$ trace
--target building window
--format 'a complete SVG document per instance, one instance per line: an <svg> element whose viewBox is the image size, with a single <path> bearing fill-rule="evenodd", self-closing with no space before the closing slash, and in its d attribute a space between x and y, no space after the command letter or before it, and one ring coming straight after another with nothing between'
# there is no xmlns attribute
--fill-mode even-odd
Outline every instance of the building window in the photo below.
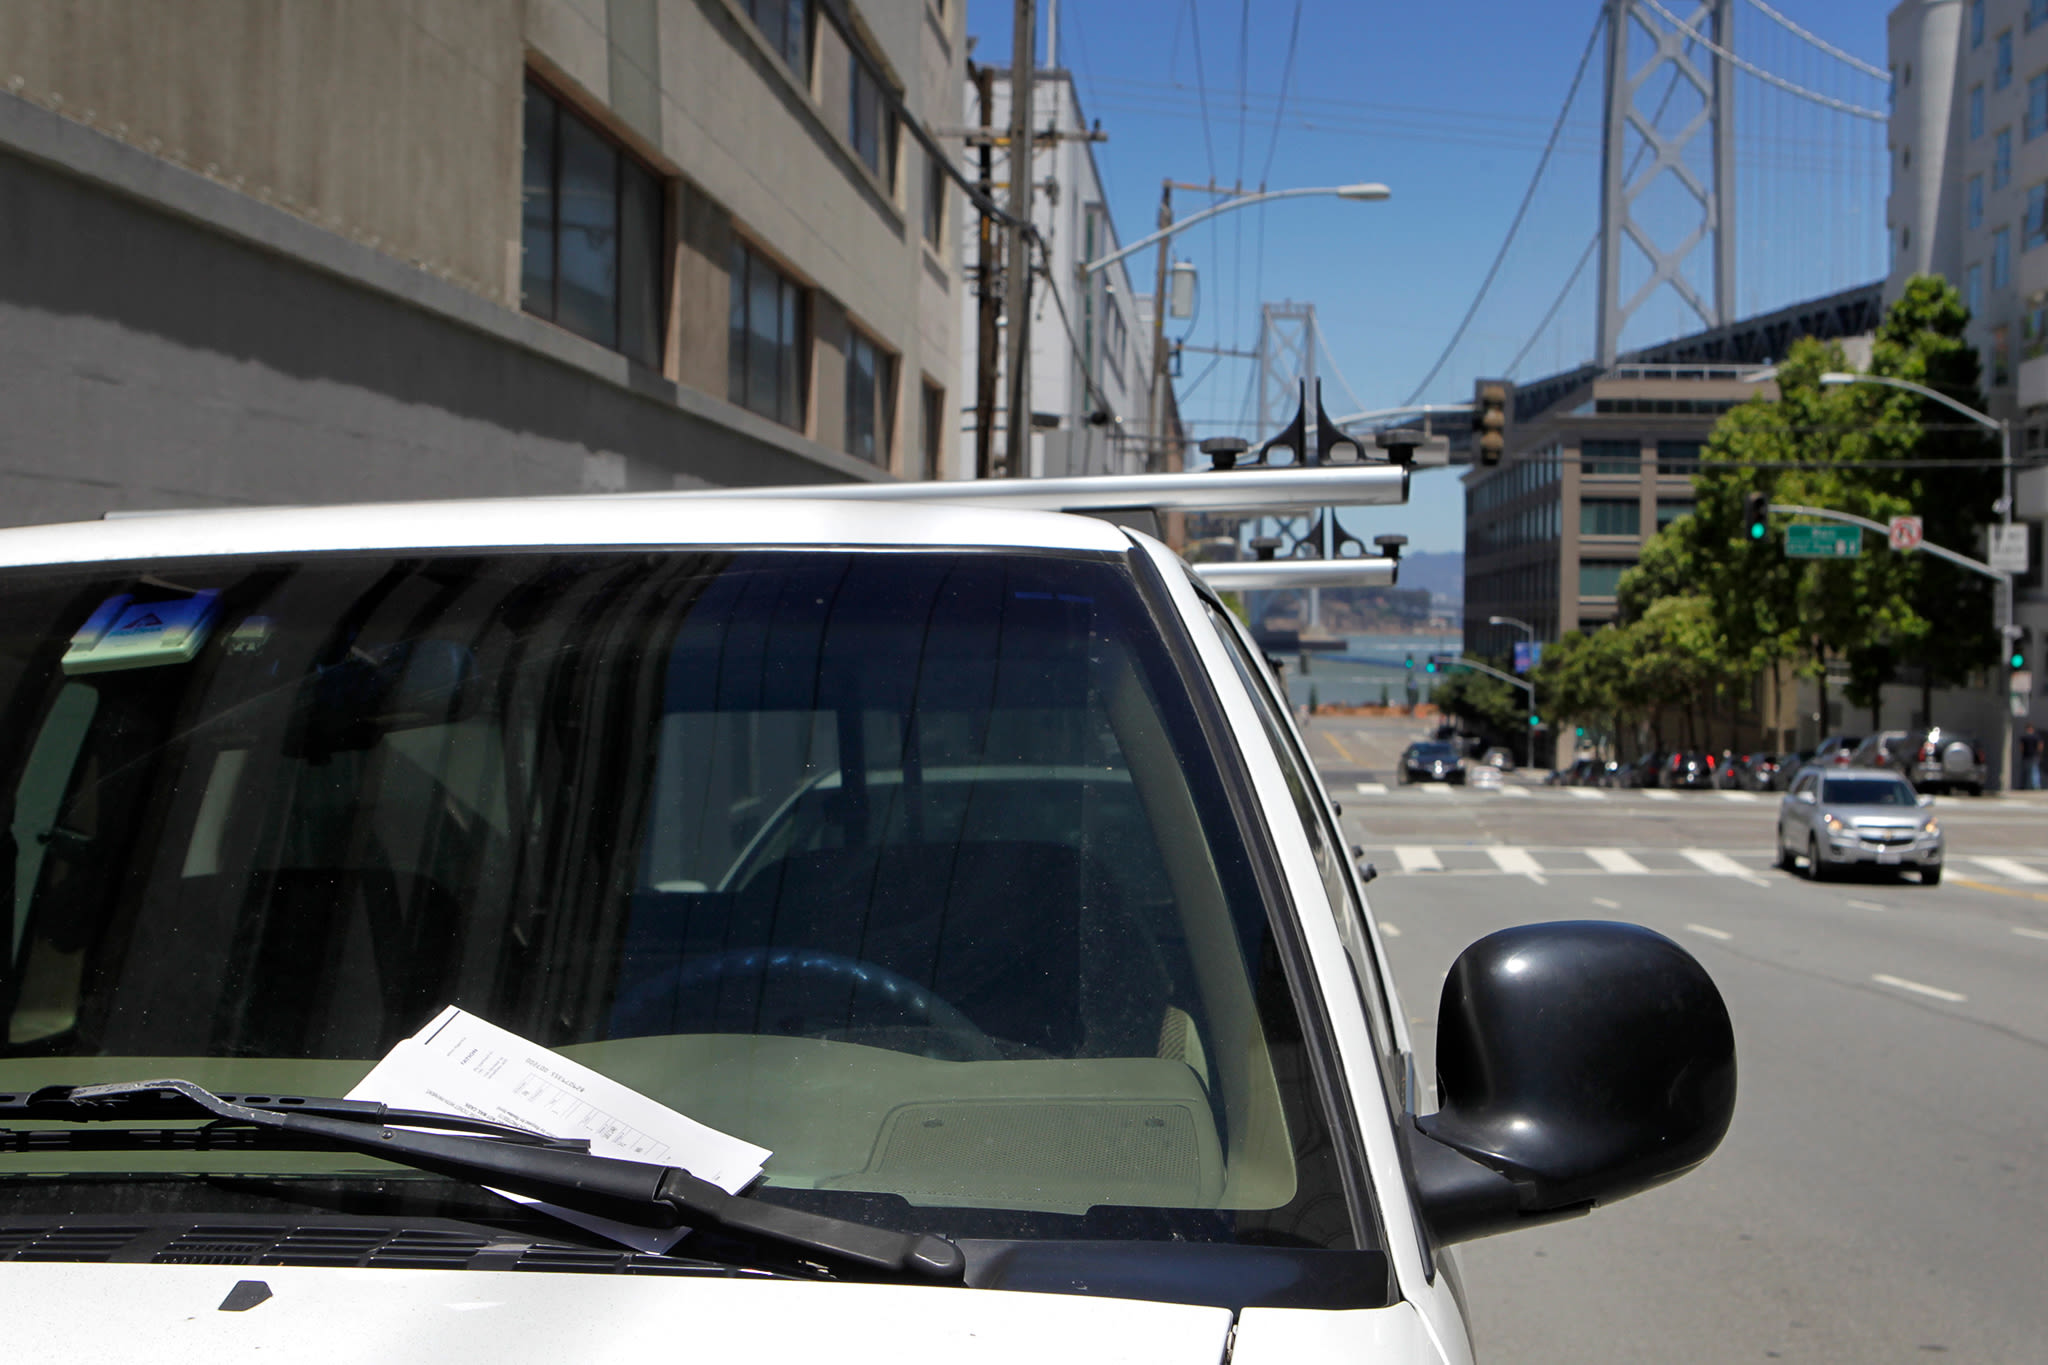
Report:
<svg viewBox="0 0 2048 1365"><path fill-rule="evenodd" d="M1993 233L1990 281L1992 289L2002 289L2010 286L2010 233L2008 228L2001 228Z"/></svg>
<svg viewBox="0 0 2048 1365"><path fill-rule="evenodd" d="M1656 505L1656 529L1661 530L1683 516L1691 515L1695 509L1695 503L1691 500L1668 500L1660 499Z"/></svg>
<svg viewBox="0 0 2048 1365"><path fill-rule="evenodd" d="M949 178L945 165L937 158L927 153L926 159L927 171L923 210L923 230L925 241L937 250L943 247L949 186Z"/></svg>
<svg viewBox="0 0 2048 1365"><path fill-rule="evenodd" d="M1985 110L1984 91L1981 84L1972 88L1969 94L1968 113L1969 136L1973 141L1983 135L1985 123Z"/></svg>
<svg viewBox="0 0 2048 1365"><path fill-rule="evenodd" d="M2048 70L2031 77L2027 86L2027 99L2024 129L2024 140L2031 140L2048 129Z"/></svg>
<svg viewBox="0 0 2048 1365"><path fill-rule="evenodd" d="M1587 440L1581 442L1580 459L1582 475L1640 475L1641 453L1639 444L1633 441Z"/></svg>
<svg viewBox="0 0 2048 1365"><path fill-rule="evenodd" d="M848 138L858 155L885 183L893 185L897 136L896 121L880 79L849 38L849 111Z"/></svg>
<svg viewBox="0 0 2048 1365"><path fill-rule="evenodd" d="M2029 250L2048 242L2048 182L2032 186L2028 192L2022 227L2022 250Z"/></svg>
<svg viewBox="0 0 2048 1365"><path fill-rule="evenodd" d="M913 473L916 478L935 479L940 475L946 419L944 390L926 379L921 386L922 435L921 448L921 467Z"/></svg>
<svg viewBox="0 0 2048 1365"><path fill-rule="evenodd" d="M2048 0L2029 0L2025 16L2025 28L2028 33L2044 23L2048 23Z"/></svg>
<svg viewBox="0 0 2048 1365"><path fill-rule="evenodd" d="M1969 0L1969 44L1972 49L1979 47L1983 42L1985 26L1984 0Z"/></svg>
<svg viewBox="0 0 2048 1365"><path fill-rule="evenodd" d="M895 417L895 359L858 330L850 331L846 359L846 449L849 454L886 468L890 464Z"/></svg>
<svg viewBox="0 0 2048 1365"><path fill-rule="evenodd" d="M1657 443L1657 468L1660 475L1690 476L1699 473L1702 442L1665 440Z"/></svg>
<svg viewBox="0 0 2048 1365"><path fill-rule="evenodd" d="M2037 295L2030 303L2022 317L2022 359L2030 359L2048 352L2048 304Z"/></svg>
<svg viewBox="0 0 2048 1365"><path fill-rule="evenodd" d="M770 45L799 77L808 82L811 21L811 0L743 0L744 7Z"/></svg>
<svg viewBox="0 0 2048 1365"><path fill-rule="evenodd" d="M1982 175L1974 176L1968 181L1966 200L1966 218L1968 229L1975 230L1982 227L1984 216L1984 188Z"/></svg>
<svg viewBox="0 0 2048 1365"><path fill-rule="evenodd" d="M1993 90L2004 90L2010 85L2013 75L2013 44L2011 30L2000 32L1996 39L1993 80Z"/></svg>
<svg viewBox="0 0 2048 1365"><path fill-rule="evenodd" d="M521 301L523 309L654 368L662 359L664 183L537 84L529 81L525 89L522 203Z"/></svg>
<svg viewBox="0 0 2048 1365"><path fill-rule="evenodd" d="M2011 129L2007 128L1999 131L1996 136L1993 162L1991 187L1994 191L2005 187L2011 179L2012 153Z"/></svg>
<svg viewBox="0 0 2048 1365"><path fill-rule="evenodd" d="M1620 577L1635 565L1630 561L1581 561L1579 565L1579 579L1578 592L1580 597L1609 598L1616 596Z"/></svg>
<svg viewBox="0 0 2048 1365"><path fill-rule="evenodd" d="M2009 329L2002 325L1991 330L1990 362L1988 368L1993 386L2004 386L2010 382L2010 360Z"/></svg>
<svg viewBox="0 0 2048 1365"><path fill-rule="evenodd" d="M1966 309L1973 319L1982 314L1982 266L1973 264L1967 268L1965 277L1964 298Z"/></svg>
<svg viewBox="0 0 2048 1365"><path fill-rule="evenodd" d="M801 430L805 424L807 353L804 291L743 243L734 240L730 262L729 400L787 426Z"/></svg>
<svg viewBox="0 0 2048 1365"><path fill-rule="evenodd" d="M1585 536L1634 536L1640 534L1640 502L1634 499L1588 499L1580 502L1580 535Z"/></svg>

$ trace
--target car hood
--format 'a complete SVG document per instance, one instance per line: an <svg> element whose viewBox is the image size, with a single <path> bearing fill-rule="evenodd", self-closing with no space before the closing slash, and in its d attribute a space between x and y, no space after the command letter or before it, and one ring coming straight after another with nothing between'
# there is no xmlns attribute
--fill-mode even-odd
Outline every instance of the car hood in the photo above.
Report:
<svg viewBox="0 0 2048 1365"><path fill-rule="evenodd" d="M1209 1364L1225 1358L1233 1316L1227 1309L1090 1297L916 1285L877 1285L543 1273L291 1267L16 1263L0 1266L0 1293L9 1305L10 1358L206 1365L263 1358L264 1352L297 1365L333 1361L463 1365L674 1358L759 1365L895 1365L909 1359L964 1365L1039 1365L1062 1359Z"/></svg>

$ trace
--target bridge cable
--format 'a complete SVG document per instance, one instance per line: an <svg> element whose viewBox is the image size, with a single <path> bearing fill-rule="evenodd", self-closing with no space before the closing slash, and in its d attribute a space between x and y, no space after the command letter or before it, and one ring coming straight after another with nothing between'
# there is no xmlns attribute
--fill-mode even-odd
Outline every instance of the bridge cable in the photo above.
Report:
<svg viewBox="0 0 2048 1365"><path fill-rule="evenodd" d="M1861 72L1888 83L1893 79L1889 72L1862 60L1817 36L1761 0L1749 0L1754 7L1795 35L1827 54Z"/></svg>

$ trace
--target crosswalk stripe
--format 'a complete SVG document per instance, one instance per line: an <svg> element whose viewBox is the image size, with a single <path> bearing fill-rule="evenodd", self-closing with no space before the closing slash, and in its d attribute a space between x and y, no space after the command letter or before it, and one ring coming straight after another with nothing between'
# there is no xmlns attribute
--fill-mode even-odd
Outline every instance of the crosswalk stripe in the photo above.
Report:
<svg viewBox="0 0 2048 1365"><path fill-rule="evenodd" d="M1719 876L1751 877L1753 873L1725 853L1713 850L1688 848L1680 851L1683 857L1708 873Z"/></svg>
<svg viewBox="0 0 2048 1365"><path fill-rule="evenodd" d="M1386 784L1375 782L1360 782L1355 784L1357 793L1363 795L1385 795L1388 790Z"/></svg>
<svg viewBox="0 0 2048 1365"><path fill-rule="evenodd" d="M1647 868L1627 852L1614 848L1587 848L1584 853L1603 870L1610 873L1637 874L1646 872Z"/></svg>
<svg viewBox="0 0 2048 1365"><path fill-rule="evenodd" d="M1642 791L1644 797L1651 800L1666 801L1675 801L1679 799L1678 792L1670 791L1659 788L1649 788Z"/></svg>
<svg viewBox="0 0 2048 1365"><path fill-rule="evenodd" d="M1724 790L1719 790L1718 794L1722 799L1735 802L1755 802L1758 798L1756 793L1743 790Z"/></svg>
<svg viewBox="0 0 2048 1365"><path fill-rule="evenodd" d="M1447 783L1437 784L1425 783L1418 785L1418 790L1423 792L1437 795L1448 796L1452 794L1452 786Z"/></svg>
<svg viewBox="0 0 2048 1365"><path fill-rule="evenodd" d="M1581 787L1570 787L1565 789L1571 796L1585 800L1606 800L1607 793L1601 790Z"/></svg>
<svg viewBox="0 0 2048 1365"><path fill-rule="evenodd" d="M1493 846L1485 850L1497 867L1503 872L1536 876L1540 875L1544 870L1527 850L1519 847Z"/></svg>
<svg viewBox="0 0 2048 1365"><path fill-rule="evenodd" d="M1504 786L1499 789L1501 795L1513 798L1528 798L1532 795L1527 788L1515 786Z"/></svg>
<svg viewBox="0 0 2048 1365"><path fill-rule="evenodd" d="M1394 850L1403 872L1430 871L1443 871L1443 865L1434 847L1400 846Z"/></svg>
<svg viewBox="0 0 2048 1365"><path fill-rule="evenodd" d="M2048 884L2048 876L2012 858L2004 857L1974 856L1968 860L1996 875L2026 884Z"/></svg>

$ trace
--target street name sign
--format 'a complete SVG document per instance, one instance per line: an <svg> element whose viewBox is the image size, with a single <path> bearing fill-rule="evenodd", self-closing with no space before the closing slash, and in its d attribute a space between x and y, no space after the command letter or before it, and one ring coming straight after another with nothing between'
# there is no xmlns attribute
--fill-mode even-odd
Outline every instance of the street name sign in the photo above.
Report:
<svg viewBox="0 0 2048 1365"><path fill-rule="evenodd" d="M1910 551L1918 548L1923 538L1923 523L1921 517L1908 515L1891 518L1888 525L1889 547L1895 551Z"/></svg>
<svg viewBox="0 0 2048 1365"><path fill-rule="evenodd" d="M2023 522L2010 525L1995 525L1990 527L1990 544L1988 563L1993 570L2019 575L2027 572L2029 565L2029 526Z"/></svg>
<svg viewBox="0 0 2048 1365"><path fill-rule="evenodd" d="M1824 558L1860 558L1862 533L1858 527L1825 524L1793 523L1786 528L1786 555L1793 557Z"/></svg>

